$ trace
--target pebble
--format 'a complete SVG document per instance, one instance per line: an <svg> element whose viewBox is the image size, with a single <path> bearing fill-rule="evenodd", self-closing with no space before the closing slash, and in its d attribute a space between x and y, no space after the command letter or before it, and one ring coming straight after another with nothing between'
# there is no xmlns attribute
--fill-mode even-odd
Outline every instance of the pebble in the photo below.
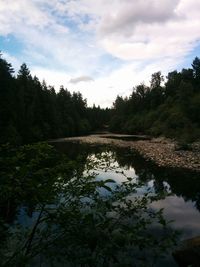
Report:
<svg viewBox="0 0 200 267"><path fill-rule="evenodd" d="M116 139L112 139L110 133L106 139L106 134L101 135L92 135L80 137L63 138L51 141L52 142L63 142L70 141L83 143L96 144L114 145L120 147L127 147L132 149L136 151L146 159L154 162L158 165L164 167L182 168L189 169L195 171L200 172L200 142L197 142L191 145L192 150L184 150L176 151L175 149L177 146L176 142L170 139L164 138L165 137L159 138L154 138L150 140L131 141L127 141ZM123 137L123 135L112 134L113 137Z"/></svg>

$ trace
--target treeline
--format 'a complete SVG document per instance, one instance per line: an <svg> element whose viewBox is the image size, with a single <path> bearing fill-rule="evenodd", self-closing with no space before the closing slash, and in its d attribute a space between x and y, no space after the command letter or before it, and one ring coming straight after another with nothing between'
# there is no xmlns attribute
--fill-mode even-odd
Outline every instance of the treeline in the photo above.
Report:
<svg viewBox="0 0 200 267"><path fill-rule="evenodd" d="M55 91L54 87L47 86L45 82L41 83L36 76L32 77L32 76L26 64L22 64L21 68L16 76L14 76L14 71L11 64L6 61L0 53L0 143L6 143L21 144L61 137L87 134L91 131L97 130L108 122L110 111L107 109L100 109L100 107L87 108L87 103L80 93L70 93L68 90L61 86L59 92Z"/></svg>
<svg viewBox="0 0 200 267"><path fill-rule="evenodd" d="M141 84L135 87L130 97L123 98L118 96L114 103L114 105L112 113L113 115L110 126L111 131L132 134L149 134L155 136L163 135L167 137L175 138L184 141L190 142L200 138L200 60L197 56L192 63L192 68L184 69L180 72L176 71L171 72L167 75L165 84L164 82L164 78L160 72L152 74L150 85Z"/></svg>
<svg viewBox="0 0 200 267"><path fill-rule="evenodd" d="M190 142L200 138L200 60L197 56L192 63L192 68L184 69L180 72L176 71L171 72L167 75L165 83L161 72L154 73L151 78L150 85L141 84L133 88L133 92L130 96L125 98L118 96L115 101L112 109L101 109L99 106L87 107L87 102L80 93L71 93L61 85L59 93L51 86L47 86L45 82L41 83L37 77L32 76L26 64L22 65L16 77L11 64L6 61L0 53L0 143L5 143L22 144L62 137L81 135L87 134L93 131L103 130L108 124L112 132L135 134L148 134L154 136L164 135L164 136L178 139L183 141Z"/></svg>

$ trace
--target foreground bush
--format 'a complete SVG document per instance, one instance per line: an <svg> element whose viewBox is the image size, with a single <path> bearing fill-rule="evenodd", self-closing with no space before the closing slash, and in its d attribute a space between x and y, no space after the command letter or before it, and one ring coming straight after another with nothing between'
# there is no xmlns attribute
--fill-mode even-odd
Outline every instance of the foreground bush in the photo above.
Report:
<svg viewBox="0 0 200 267"><path fill-rule="evenodd" d="M130 176L125 181L118 185L111 179L99 181L96 177L99 171L115 168L110 162L109 154L102 155L98 158L81 158L76 161L72 161L61 155L57 154L50 145L42 144L24 146L18 149L13 149L7 145L2 147L0 153L0 163L2 167L0 173L0 198L1 218L0 225L1 243L0 248L1 266L86 266L152 266L175 242L176 233L172 231L162 215L162 210L156 211L149 208L149 204L159 197L146 195L140 197L133 194L137 187Z"/></svg>

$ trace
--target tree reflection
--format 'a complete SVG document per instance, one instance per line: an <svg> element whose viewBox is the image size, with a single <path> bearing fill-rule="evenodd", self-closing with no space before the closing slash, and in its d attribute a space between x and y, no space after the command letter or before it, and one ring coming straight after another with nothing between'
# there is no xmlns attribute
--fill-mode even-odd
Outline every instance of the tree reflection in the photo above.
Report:
<svg viewBox="0 0 200 267"><path fill-rule="evenodd" d="M200 211L200 176L198 172L194 172L182 169L165 168L156 166L155 164L149 161L144 160L139 154L127 148L118 148L110 146L93 146L68 142L61 144L56 144L57 149L61 151L66 153L70 158L75 159L82 157L85 161L88 155L95 154L99 154L106 151L111 151L113 157L122 169L128 169L132 168L134 169L140 183L145 184L153 180L153 188L156 193L162 193L167 191L165 183L169 185L171 193L183 198L186 201L192 201L195 203L195 207Z"/></svg>

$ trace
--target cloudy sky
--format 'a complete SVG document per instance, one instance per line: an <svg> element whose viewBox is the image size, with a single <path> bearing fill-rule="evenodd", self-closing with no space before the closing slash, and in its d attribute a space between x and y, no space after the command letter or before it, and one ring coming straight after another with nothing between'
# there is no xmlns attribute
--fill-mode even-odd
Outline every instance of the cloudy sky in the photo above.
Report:
<svg viewBox="0 0 200 267"><path fill-rule="evenodd" d="M161 70L163 74L176 69L189 66L195 56L200 56L200 0L0 0L0 49L7 60L18 70L22 62L26 62L32 73L42 80L46 80L47 84L55 86L58 90L60 85L64 85L71 91L80 91L88 100L88 105L99 104L103 107L110 106L118 94L124 96L130 94L134 85L143 82L148 83L153 72Z"/></svg>

